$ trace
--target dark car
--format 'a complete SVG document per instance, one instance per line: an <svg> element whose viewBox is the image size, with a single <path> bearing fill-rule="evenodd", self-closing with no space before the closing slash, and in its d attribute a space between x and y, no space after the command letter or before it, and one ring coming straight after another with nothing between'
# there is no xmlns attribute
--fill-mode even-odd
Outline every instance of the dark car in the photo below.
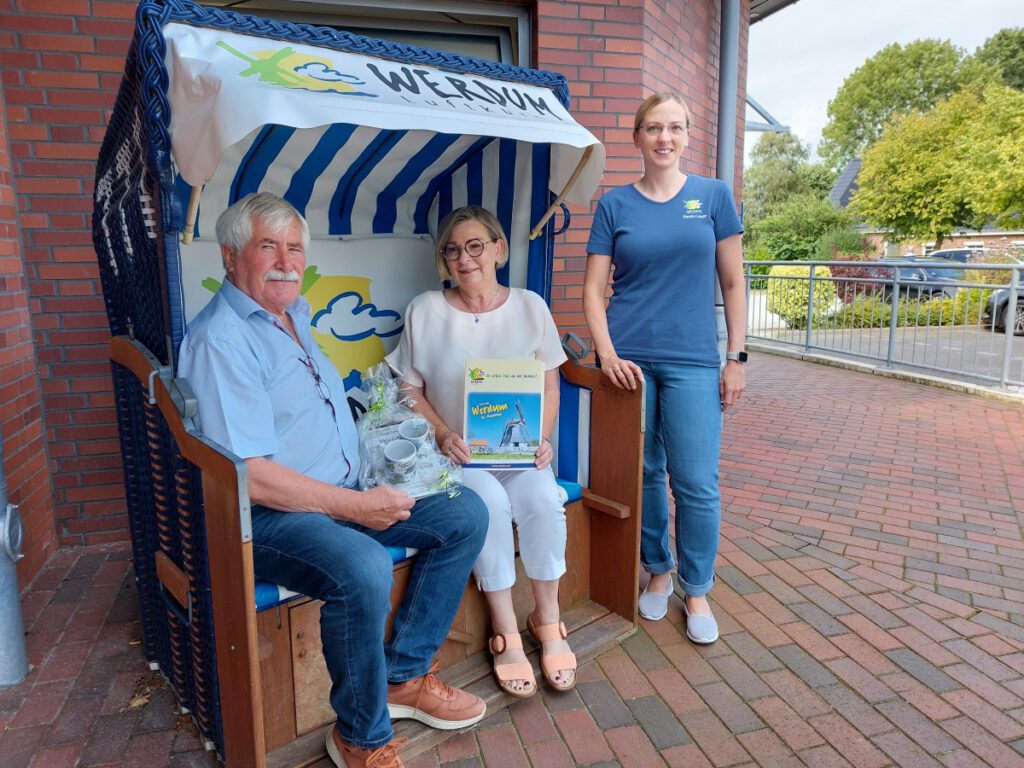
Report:
<svg viewBox="0 0 1024 768"><path fill-rule="evenodd" d="M988 298L985 311L987 319L995 330L1006 332L1008 319L1015 335L1024 335L1024 287L1018 289L1015 311L1012 315L1008 312L1010 295L1010 290L1006 288L995 290Z"/></svg>
<svg viewBox="0 0 1024 768"><path fill-rule="evenodd" d="M878 261L874 277L881 282L880 290L884 300L889 301L893 292L893 282L896 265L900 263L899 272L899 295L913 299L924 299L942 296L951 297L955 295L964 276L964 269L960 263L941 259L905 257L901 259L883 259Z"/></svg>
<svg viewBox="0 0 1024 768"><path fill-rule="evenodd" d="M926 257L928 259L940 259L959 262L960 263L966 263L989 251L990 249L979 247L972 248L967 247L943 249L930 252Z"/></svg>

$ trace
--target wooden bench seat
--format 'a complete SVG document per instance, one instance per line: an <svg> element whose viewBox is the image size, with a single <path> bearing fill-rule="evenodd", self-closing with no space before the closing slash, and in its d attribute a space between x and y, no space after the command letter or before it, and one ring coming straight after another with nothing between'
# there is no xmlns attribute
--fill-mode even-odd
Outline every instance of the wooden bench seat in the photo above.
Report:
<svg viewBox="0 0 1024 768"><path fill-rule="evenodd" d="M150 461L150 479L128 488L135 563L142 599L155 595L156 606L143 606L143 635L165 632L171 641L145 645L148 657L164 672L212 745L221 740L221 758L232 768L309 765L323 757L324 730L334 717L328 705L329 684L319 638L319 602L300 596L257 612L245 463L203 437L194 427L195 403L187 383L173 378L138 342L117 336L109 344L122 412L145 413L146 436L127 436L122 422L122 444L127 461ZM560 600L572 647L582 664L635 630L639 557L639 515L642 463L642 391L624 392L611 386L599 371L570 364L562 367L564 383L587 390L590 406L587 424L561 424L560 432L584 434L586 444L563 453L589 453L589 476L569 489L575 499L566 505L568 529L567 571L560 584ZM484 596L470 584L438 658L444 680L482 695L492 713L513 701L493 683L486 641L490 631ZM410 722L400 722L395 730L412 740L404 755L411 756L451 735ZM528 579L521 573L513 592L521 629L533 605ZM412 560L395 564L392 606L397 605L404 591ZM523 642L538 671L537 646L526 636ZM201 485L201 505L195 497L195 486Z"/></svg>

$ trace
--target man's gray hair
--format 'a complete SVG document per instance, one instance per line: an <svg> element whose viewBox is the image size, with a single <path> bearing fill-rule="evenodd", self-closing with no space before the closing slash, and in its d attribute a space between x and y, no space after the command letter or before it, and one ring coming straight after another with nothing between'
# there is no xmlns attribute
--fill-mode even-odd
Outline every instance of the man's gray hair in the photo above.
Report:
<svg viewBox="0 0 1024 768"><path fill-rule="evenodd" d="M277 195L266 192L250 193L234 203L218 217L215 229L219 245L228 247L237 255L250 241L253 231L253 220L257 219L268 228L275 232L283 230L297 220L301 228L304 250L308 250L309 238L308 225L304 218L289 202Z"/></svg>

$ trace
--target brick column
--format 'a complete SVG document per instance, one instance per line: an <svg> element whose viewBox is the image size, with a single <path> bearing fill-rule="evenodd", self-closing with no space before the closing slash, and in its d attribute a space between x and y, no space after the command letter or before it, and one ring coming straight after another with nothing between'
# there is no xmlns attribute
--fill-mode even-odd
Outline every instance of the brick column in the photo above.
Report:
<svg viewBox="0 0 1024 768"><path fill-rule="evenodd" d="M43 436L43 419L39 379L37 375L24 267L17 220L11 156L8 148L7 113L2 92L0 92L0 430L3 436L3 464L10 502L19 505L25 529L24 550L26 557L18 565L20 583L24 586L31 580L56 546L51 483Z"/></svg>

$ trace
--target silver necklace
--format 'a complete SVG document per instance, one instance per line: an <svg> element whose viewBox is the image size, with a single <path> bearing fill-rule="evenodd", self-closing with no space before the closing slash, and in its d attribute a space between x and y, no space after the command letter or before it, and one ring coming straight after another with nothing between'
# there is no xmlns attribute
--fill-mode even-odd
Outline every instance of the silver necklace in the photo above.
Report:
<svg viewBox="0 0 1024 768"><path fill-rule="evenodd" d="M499 284L490 298L479 311L473 311L469 306L468 302L463 297L463 302L474 317L474 323L478 324L480 321L480 314L487 312L491 305L500 293L502 286Z"/></svg>

